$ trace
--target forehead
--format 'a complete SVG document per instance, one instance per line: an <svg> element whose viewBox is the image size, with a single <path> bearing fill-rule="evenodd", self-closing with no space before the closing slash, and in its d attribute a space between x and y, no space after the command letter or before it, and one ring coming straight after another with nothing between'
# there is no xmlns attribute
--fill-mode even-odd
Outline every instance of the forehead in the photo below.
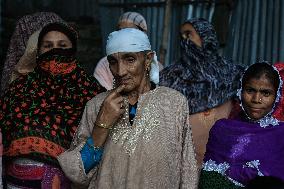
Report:
<svg viewBox="0 0 284 189"><path fill-rule="evenodd" d="M274 89L274 87L272 83L268 77L264 74L261 77L257 78L250 78L246 83L245 81L245 86L249 85L250 86L255 88L268 89Z"/></svg>
<svg viewBox="0 0 284 189"><path fill-rule="evenodd" d="M69 40L69 39L64 33L57 31L51 31L47 33L46 34L43 38L43 41L47 41L60 40Z"/></svg>
<svg viewBox="0 0 284 189"><path fill-rule="evenodd" d="M131 56L138 56L144 53L142 52L116 52L118 53L114 53L107 56L109 58L121 58Z"/></svg>
<svg viewBox="0 0 284 189"><path fill-rule="evenodd" d="M181 26L181 30L185 31L186 30L195 30L195 29L191 23L186 23Z"/></svg>
<svg viewBox="0 0 284 189"><path fill-rule="evenodd" d="M120 21L122 22L118 23L118 29L130 28L134 28L138 29L138 28L133 22L125 21Z"/></svg>

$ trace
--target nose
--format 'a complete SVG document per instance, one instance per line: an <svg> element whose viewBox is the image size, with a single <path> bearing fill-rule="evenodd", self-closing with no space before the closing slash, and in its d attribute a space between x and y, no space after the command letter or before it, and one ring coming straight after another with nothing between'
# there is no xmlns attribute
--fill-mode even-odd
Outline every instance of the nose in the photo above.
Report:
<svg viewBox="0 0 284 189"><path fill-rule="evenodd" d="M124 61L119 61L118 64L118 71L117 69L118 72L117 73L119 77L124 77L122 76L126 75L127 70L126 65L122 62Z"/></svg>
<svg viewBox="0 0 284 189"><path fill-rule="evenodd" d="M257 92L253 94L252 99L251 99L253 103L261 103L262 98L261 100L262 96L259 92Z"/></svg>

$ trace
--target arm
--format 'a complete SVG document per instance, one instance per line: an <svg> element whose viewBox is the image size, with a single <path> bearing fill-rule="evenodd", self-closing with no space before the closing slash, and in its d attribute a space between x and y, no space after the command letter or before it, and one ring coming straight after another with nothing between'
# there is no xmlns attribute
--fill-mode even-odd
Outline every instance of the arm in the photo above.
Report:
<svg viewBox="0 0 284 189"><path fill-rule="evenodd" d="M85 144L87 140L87 138L91 136L94 125L94 123L96 119L96 109L95 104L93 101L89 101L86 106L79 126L74 137L71 145L69 149L57 157L58 161L66 176L73 182L81 185L85 185L88 186L92 177L95 175L96 171L97 168L95 167L92 169L86 174L81 156L81 151Z"/></svg>
<svg viewBox="0 0 284 189"><path fill-rule="evenodd" d="M95 157L98 160L95 162L87 162L88 157L96 155L92 151L93 150L88 151L88 145L93 147L95 149L100 148L102 149L106 140L108 136L109 130L116 121L125 110L121 108L121 103L123 102L123 98L121 97L120 92L124 89L124 85L111 92L104 100L96 98L88 102L84 111L81 121L71 145L70 149L66 151L58 157L59 163L66 175L72 182L88 186L91 180L95 175L100 158ZM102 156L102 152L97 151L97 156ZM96 106L98 102L102 102L102 106ZM92 144L85 143L89 141L86 140L91 140ZM96 112L100 109L99 113Z"/></svg>

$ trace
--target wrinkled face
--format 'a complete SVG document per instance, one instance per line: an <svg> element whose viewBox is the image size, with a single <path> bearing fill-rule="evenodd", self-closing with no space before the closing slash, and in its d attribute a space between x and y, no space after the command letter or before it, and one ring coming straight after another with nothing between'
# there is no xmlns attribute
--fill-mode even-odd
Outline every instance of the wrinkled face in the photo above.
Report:
<svg viewBox="0 0 284 189"><path fill-rule="evenodd" d="M197 46L202 47L202 41L199 35L191 24L187 23L183 25L182 26L180 30L181 35L183 39L188 39L190 40L197 45Z"/></svg>
<svg viewBox="0 0 284 189"><path fill-rule="evenodd" d="M40 54L42 54L54 48L61 48L63 49L72 48L72 44L68 37L64 34L60 32L56 31L50 31L43 37L42 42L40 48Z"/></svg>
<svg viewBox="0 0 284 189"><path fill-rule="evenodd" d="M259 78L260 79L252 78L244 85L244 86L242 90L242 101L244 109L247 114L250 118L254 120L258 120L262 118L270 112L274 104L276 96L277 90L265 75L264 75Z"/></svg>
<svg viewBox="0 0 284 189"><path fill-rule="evenodd" d="M110 69L115 79L116 87L120 85L125 85L124 93L128 93L134 91L138 91L139 87L140 87L141 83L145 83L144 81L148 79L147 74L147 70L149 70L150 64L153 55L152 52L147 53L141 52L134 53L132 52L120 52L109 55L107 58L109 63Z"/></svg>

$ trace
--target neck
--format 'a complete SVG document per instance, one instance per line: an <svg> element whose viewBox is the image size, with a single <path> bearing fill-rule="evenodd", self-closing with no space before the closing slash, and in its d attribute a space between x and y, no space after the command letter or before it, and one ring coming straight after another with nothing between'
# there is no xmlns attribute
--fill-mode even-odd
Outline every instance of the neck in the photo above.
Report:
<svg viewBox="0 0 284 189"><path fill-rule="evenodd" d="M137 90L135 90L129 93L128 95L129 103L133 105L138 101L140 95L145 93L149 91L150 91L151 87L151 85L150 80L146 79L143 79L141 83Z"/></svg>

